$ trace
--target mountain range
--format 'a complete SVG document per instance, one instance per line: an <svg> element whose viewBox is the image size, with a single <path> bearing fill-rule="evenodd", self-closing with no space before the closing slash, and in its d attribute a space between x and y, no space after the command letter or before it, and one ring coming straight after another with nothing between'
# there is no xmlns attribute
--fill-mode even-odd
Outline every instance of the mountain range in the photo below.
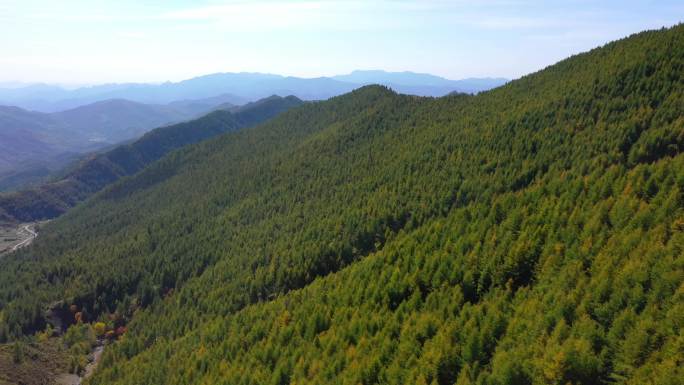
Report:
<svg viewBox="0 0 684 385"><path fill-rule="evenodd" d="M432 75L408 72L355 71L350 74L330 77L306 78L257 73L219 73L202 76L174 83L150 84L134 83L112 84L78 88L69 90L53 85L38 84L21 87L12 87L0 88L0 105L12 105L35 111L54 112L108 99L125 99L142 103L155 104L165 104L184 99L203 99L222 94L232 94L234 98L230 102L234 104L241 104L273 95L293 95L306 100L320 100L345 93L366 84L383 84L391 87L398 92L426 96L442 96L455 91L467 93L475 93L496 87L505 83L508 79L496 78L475 78L455 81Z"/></svg>
<svg viewBox="0 0 684 385"><path fill-rule="evenodd" d="M455 92L479 92L505 83L507 79L469 79L454 81L432 75L408 72L355 71L350 74L326 78L309 79L257 73L222 73L203 76L175 83L151 84L114 84L68 89L52 85L9 83L0 89L0 104L0 191L14 190L42 182L66 166L90 152L100 150L127 140L135 139L152 128L197 117L216 108L227 108L264 98L270 95L297 95L303 99L326 99L371 83L384 84L404 93L420 95L440 96Z"/></svg>
<svg viewBox="0 0 684 385"><path fill-rule="evenodd" d="M0 195L0 223L35 221L54 218L107 185L125 176L134 174L172 150L227 132L255 125L271 118L284 111L302 104L301 100L293 96L283 97L273 96L241 106L225 105L198 119L154 129L131 143L117 146L107 151L90 155L76 164L62 176L38 186Z"/></svg>
<svg viewBox="0 0 684 385"><path fill-rule="evenodd" d="M0 191L38 181L86 153L102 149L124 141L135 139L151 129L163 125L198 117L220 106L224 108L230 107L236 99L229 95L221 95L205 99L193 100L181 100L165 105L144 104L123 99L110 99L58 112L46 113L25 110L18 107L10 107L0 106Z"/></svg>
<svg viewBox="0 0 684 385"><path fill-rule="evenodd" d="M667 29L643 32L575 56L487 92L431 98L403 95L383 86L366 86L324 101L300 103L252 127L229 131L170 151L132 175L123 176L41 228L32 245L0 258L0 348L0 375L15 383L41 383L30 372L83 371L98 336L105 351L88 384L165 385L210 384L459 384L680 384L684 374L684 121L684 24ZM191 132L195 123L187 123L180 131Z"/></svg>

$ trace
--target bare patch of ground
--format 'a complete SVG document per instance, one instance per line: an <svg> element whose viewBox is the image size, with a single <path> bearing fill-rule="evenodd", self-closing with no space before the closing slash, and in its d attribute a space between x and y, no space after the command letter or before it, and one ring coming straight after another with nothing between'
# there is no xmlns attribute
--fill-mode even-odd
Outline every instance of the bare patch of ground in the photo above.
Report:
<svg viewBox="0 0 684 385"><path fill-rule="evenodd" d="M0 344L0 385L18 384L27 385L80 385L82 381L92 375L98 364L104 350L104 341L98 341L88 356L88 362L84 369L76 374L70 373L70 356L61 338L55 337L40 342L19 342L19 353L14 343Z"/></svg>
<svg viewBox="0 0 684 385"><path fill-rule="evenodd" d="M68 358L61 340L55 338L42 342L21 342L18 347L13 343L0 345L0 384L46 385L55 383L55 379L59 373L66 373L68 370Z"/></svg>
<svg viewBox="0 0 684 385"><path fill-rule="evenodd" d="M46 223L46 221L41 222L36 222L17 224L0 223L0 255L17 250L22 247L28 246L38 235L39 229L42 224Z"/></svg>

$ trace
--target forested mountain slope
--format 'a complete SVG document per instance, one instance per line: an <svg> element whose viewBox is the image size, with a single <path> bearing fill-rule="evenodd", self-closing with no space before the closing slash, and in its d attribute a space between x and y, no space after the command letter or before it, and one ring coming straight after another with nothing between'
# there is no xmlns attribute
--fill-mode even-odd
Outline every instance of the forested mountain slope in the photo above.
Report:
<svg viewBox="0 0 684 385"><path fill-rule="evenodd" d="M44 146L52 150L47 155L55 156L66 152L81 152L135 138L155 127L196 117L197 113L169 106L144 104L120 99L103 101L55 113L43 113L25 110L16 107L0 106L0 126L6 140L0 142L0 171L10 170L23 162L44 160L43 152L33 153L36 148L40 151ZM30 137L34 141L30 143L22 143L23 137ZM14 154L19 151L26 152Z"/></svg>
<svg viewBox="0 0 684 385"><path fill-rule="evenodd" d="M83 161L63 177L55 181L33 188L17 192L0 194L0 221L32 221L53 218L105 186L124 176L133 174L174 149L212 137L222 133L250 126L269 119L288 109L303 104L301 100L292 96L285 97L273 96L257 102L234 108L232 112L218 110L198 119L156 129L148 133L133 143L119 146L103 154L97 154Z"/></svg>
<svg viewBox="0 0 684 385"><path fill-rule="evenodd" d="M72 162L94 151L103 151L109 147L138 138L151 129L164 125L195 119L212 111L218 106L234 99L227 95L207 99L177 101L167 105L144 104L122 99L110 99L58 112L46 113L25 110L15 107L0 106L0 191L15 190L28 185L44 181Z"/></svg>
<svg viewBox="0 0 684 385"><path fill-rule="evenodd" d="M0 259L0 317L5 339L44 327L43 308L56 299L83 311L85 321L101 320L112 327L126 319L128 332L108 349L91 384L375 384L512 384L681 383L684 360L684 211L684 112L684 26L643 33L569 59L487 93L431 99L399 95L381 87L367 87L339 97L293 109L258 127L227 134L174 152L129 178L119 181L47 226L32 247Z"/></svg>

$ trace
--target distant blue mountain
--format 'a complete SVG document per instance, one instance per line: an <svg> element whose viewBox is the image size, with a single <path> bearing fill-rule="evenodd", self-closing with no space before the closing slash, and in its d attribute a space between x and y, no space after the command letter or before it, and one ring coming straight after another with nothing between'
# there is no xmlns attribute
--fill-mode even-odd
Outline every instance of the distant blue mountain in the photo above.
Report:
<svg viewBox="0 0 684 385"><path fill-rule="evenodd" d="M359 84L382 84L391 86L411 88L417 91L421 88L428 90L446 88L451 89L447 93L456 91L472 93L484 91L505 84L509 80L504 78L470 78L459 80L451 80L430 74L405 71L406 72L388 72L380 70L357 70L349 74L334 76L332 78L340 81ZM442 96L440 95L430 95L433 96Z"/></svg>
<svg viewBox="0 0 684 385"><path fill-rule="evenodd" d="M178 82L168 82L160 84L129 83L100 85L69 90L56 86L41 84L19 87L0 88L0 105L11 105L43 112L55 112L109 99L125 99L136 102L152 104L165 104L180 100L203 99L228 94L234 97L229 103L239 104L260 99L272 95L294 95L305 100L314 100L325 99L345 93L367 84L383 84L403 93L427 96L441 96L454 92L477 93L504 84L507 79L493 78L451 80L432 75L408 72L362 71L355 71L347 75L313 78L286 77L280 75L257 73L219 73L202 76Z"/></svg>
<svg viewBox="0 0 684 385"><path fill-rule="evenodd" d="M67 110L50 113L29 111L16 107L0 106L0 191L26 181L28 177L42 177L82 154L136 138L152 129L166 124L193 119L216 109L234 107L233 101L237 98L230 95L222 95L211 98L179 101L167 104L147 104L121 99L111 99L97 102Z"/></svg>

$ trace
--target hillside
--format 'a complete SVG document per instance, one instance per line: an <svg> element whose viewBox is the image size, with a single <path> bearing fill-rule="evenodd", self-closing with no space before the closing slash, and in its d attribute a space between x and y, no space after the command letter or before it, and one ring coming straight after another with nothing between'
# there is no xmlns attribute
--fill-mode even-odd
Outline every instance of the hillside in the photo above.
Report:
<svg viewBox="0 0 684 385"><path fill-rule="evenodd" d="M49 126L58 124L43 114L31 112L15 107L0 106L0 137L0 172L12 169L16 164L28 161L34 158L43 158L54 154L60 151L59 147L43 138Z"/></svg>
<svg viewBox="0 0 684 385"><path fill-rule="evenodd" d="M200 99L187 99L174 101L168 104L168 106L191 115L199 116L215 109L220 108L232 107L246 104L248 101L240 97L229 94L221 94L221 95Z"/></svg>
<svg viewBox="0 0 684 385"><path fill-rule="evenodd" d="M0 337L10 340L45 327L44 308L58 300L63 311L72 307L83 321L103 321L108 331L127 326L121 338L108 346L91 384L531 384L678 384L684 376L682 331L684 315L684 114L684 25L665 30L645 32L571 58L489 92L432 99L401 95L374 85L326 101L304 104L254 128L230 133L175 151L128 178L120 180L46 226L32 246L0 259Z"/></svg>
<svg viewBox="0 0 684 385"><path fill-rule="evenodd" d="M233 107L233 111L218 110L198 119L153 130L131 144L118 146L102 154L96 154L82 161L62 178L36 187L16 192L0 194L0 220L4 222L26 222L54 218L107 185L124 176L132 175L174 149L204 140L222 133L254 125L269 119L286 110L304 103L293 96L285 97L273 96L266 99L239 107ZM153 119L148 114L147 119Z"/></svg>
<svg viewBox="0 0 684 385"><path fill-rule="evenodd" d="M48 114L53 118L61 122L75 134L81 134L80 137L90 142L104 142L112 144L125 140L138 137L153 127L183 120L193 116L182 111L162 105L151 105L134 102L122 99L111 99L64 111Z"/></svg>
<svg viewBox="0 0 684 385"><path fill-rule="evenodd" d="M0 106L0 125L3 129L3 133L8 136L13 132L25 132L31 134L44 145L48 145L64 151L70 150L77 151L86 148L93 148L98 143L111 144L116 143L139 136L151 128L160 125L193 117L202 111L187 113L183 110L161 105L150 105L123 100L115 100L102 101L68 110L48 114L24 110L20 108ZM12 142L3 142L3 146L12 147ZM212 109L208 107L205 111Z"/></svg>
<svg viewBox="0 0 684 385"><path fill-rule="evenodd" d="M83 154L136 138L153 128L198 117L205 114L220 105L236 98L225 95L209 99L177 101L168 105L156 105L139 103L120 99L111 99L55 113L43 113L24 110L20 108L0 106L0 191L17 188L27 183L34 183L43 179L62 168Z"/></svg>

